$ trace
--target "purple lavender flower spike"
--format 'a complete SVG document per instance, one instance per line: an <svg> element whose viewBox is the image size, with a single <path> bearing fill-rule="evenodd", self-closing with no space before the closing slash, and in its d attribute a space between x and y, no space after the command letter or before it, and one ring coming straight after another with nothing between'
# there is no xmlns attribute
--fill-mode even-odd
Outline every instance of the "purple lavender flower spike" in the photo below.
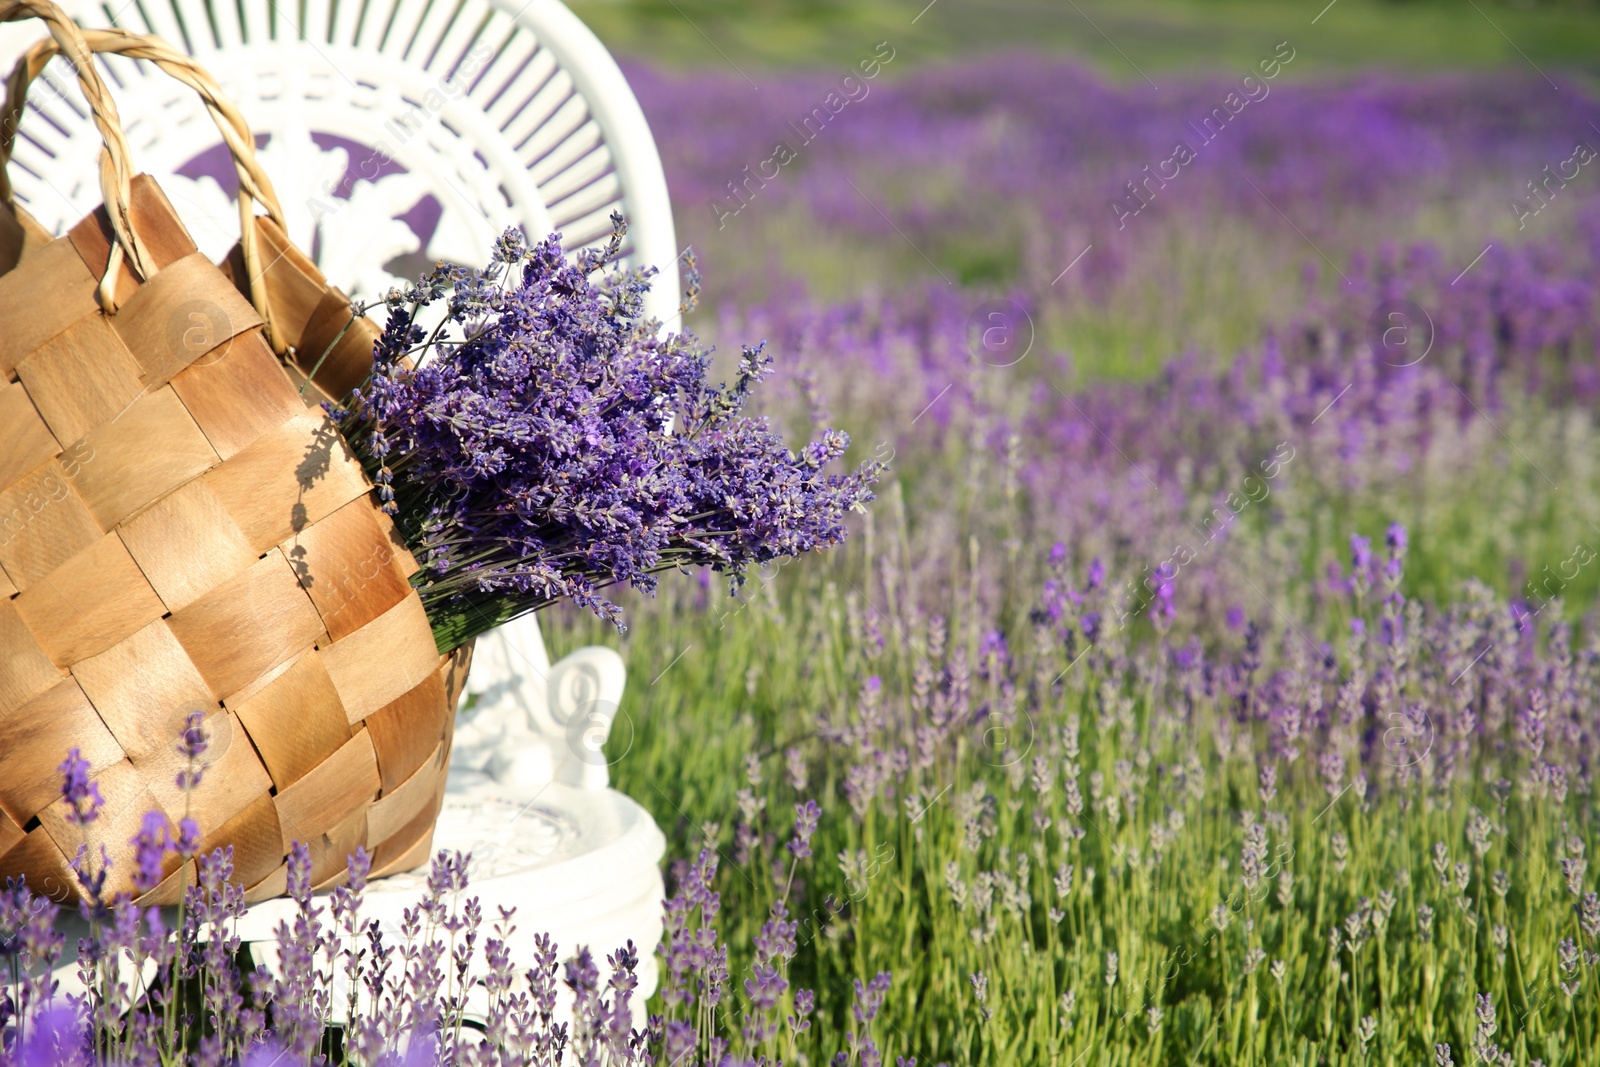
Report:
<svg viewBox="0 0 1600 1067"><path fill-rule="evenodd" d="M794 835L787 847L796 860L808 858L813 854L809 843L816 830L821 814L821 809L815 800L808 800L803 804L797 804L795 808L797 817L794 826Z"/></svg>
<svg viewBox="0 0 1600 1067"><path fill-rule="evenodd" d="M850 444L847 436L832 429L792 453L764 418L744 415L745 405L772 362L761 346L745 349L732 385L708 384L709 354L688 334L658 339L653 325L639 322L649 275L616 271L597 282L590 278L618 257L624 230L618 215L610 247L566 259L556 233L482 275L441 267L396 301L376 350L373 376L330 412L368 471L423 570L415 580L442 650L517 616L568 599L622 628L621 610L601 592L620 583L653 594L659 571L705 566L725 575L736 590L749 568L836 544L845 537L844 515L869 502L882 465L870 461L850 474L826 473ZM444 317L469 331L466 342L431 346L415 316L448 293Z"/></svg>
<svg viewBox="0 0 1600 1067"><path fill-rule="evenodd" d="M78 826L87 826L95 820L104 804L97 782L90 781L91 765L82 757L79 749L75 747L69 751L68 756L58 769L63 776L61 794L69 806L68 820Z"/></svg>
<svg viewBox="0 0 1600 1067"><path fill-rule="evenodd" d="M176 780L179 789L188 791L198 788L204 776L205 767L199 760L209 747L209 739L205 727L205 713L196 709L188 714L185 727L178 743L178 751L186 760L187 766L178 773Z"/></svg>
<svg viewBox="0 0 1600 1067"><path fill-rule="evenodd" d="M144 893L156 887L163 879L162 866L166 855L174 850L166 817L159 810L145 813L140 831L130 842L135 846L135 860L137 868L133 876L133 882L137 893Z"/></svg>
<svg viewBox="0 0 1600 1067"><path fill-rule="evenodd" d="M1408 538L1406 526L1398 522L1394 522L1388 527L1385 538L1386 544L1391 554L1396 557L1403 557L1408 547Z"/></svg>
<svg viewBox="0 0 1600 1067"><path fill-rule="evenodd" d="M1371 566L1371 543L1369 538L1358 535L1351 535L1350 543L1352 566L1356 571L1365 571Z"/></svg>
<svg viewBox="0 0 1600 1067"><path fill-rule="evenodd" d="M93 1062L89 1029L76 1007L66 1004L48 1006L29 1021L26 1039L16 1053L15 1067L86 1067Z"/></svg>

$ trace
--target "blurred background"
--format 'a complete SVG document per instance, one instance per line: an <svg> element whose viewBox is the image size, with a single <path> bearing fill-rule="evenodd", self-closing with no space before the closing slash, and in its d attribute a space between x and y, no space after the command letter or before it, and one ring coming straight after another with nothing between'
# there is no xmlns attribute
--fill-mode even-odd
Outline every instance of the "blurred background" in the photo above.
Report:
<svg viewBox="0 0 1600 1067"><path fill-rule="evenodd" d="M1387 532L1406 560L1394 580L1418 618L1480 618L1507 636L1429 644L1415 660L1445 673L1429 699L1470 702L1472 655L1534 663L1536 648L1600 662L1600 426L1600 4L1573 2L1317 0L752 2L572 0L622 61L660 144L682 244L693 246L705 275L702 308L684 321L729 356L764 338L777 365L764 405L794 437L833 425L852 434L852 458L890 461L878 500L845 549L752 579L733 601L715 580L664 582L658 600L629 597L630 713L639 733L616 779L667 827L675 856L732 836L736 864L759 854L749 793L772 793L781 752L803 745L818 795L851 798L823 855L866 846L854 828L892 763L922 748L928 650L950 641L964 656L1008 658L1045 720L1063 703L1108 728L1092 697L1218 656L1296 664L1312 648L1330 665L1370 630L1395 655L1400 610L1367 579ZM871 899L851 935L818 942L815 983L836 991L880 966L916 976L895 1018L927 1061L967 1062L968 969L998 964L956 927L938 928L898 886ZM1150 671L1074 677L1079 632L1098 648L1154 648ZM1020 811L1021 764L982 735L961 784L1010 778ZM1057 990L1044 978L1016 978L1016 1032L1052 1017ZM729 915L764 915L761 894L739 874L721 882ZM973 1053L969 1062L1074 1062L1041 1046ZM598 625L563 611L554 641L614 640ZM1197 1063L1209 1008L1165 1062ZM909 802L890 838L923 840ZM1366 758L1380 758L1384 725L1367 723ZM931 858L904 885L942 885ZM1093 954L1068 970L1099 989ZM1253 768L1234 794L1255 804ZM1207 992L1216 1006L1234 1000L1221 981ZM1183 731L1203 751L1210 727ZM1413 1060L1432 1047L1410 1032Z"/></svg>
<svg viewBox="0 0 1600 1067"><path fill-rule="evenodd" d="M1509 595L1600 515L1555 470L1569 461L1502 432L1510 415L1555 434L1552 418L1517 412L1532 397L1587 404L1599 387L1592 325L1600 166L1582 161L1600 145L1600 5L1580 1L1384 0L973 3L965 0L721 4L702 0L574 0L573 7L620 57L661 146L682 245L693 247L706 279L701 309L687 325L725 350L767 338L782 382L772 409L799 431L813 414L853 432L859 455L894 453L901 487L914 497L929 476L973 477L971 450L995 463L991 484L1020 483L1022 528L982 534L1014 545L1065 540L1083 562L1098 554L1137 570L1169 555L1170 530L1283 436L1285 409L1262 382L1288 368L1284 404L1305 406L1304 427L1327 438L1330 462L1307 470L1327 486L1290 550L1298 566L1268 576L1290 601L1343 547L1350 528L1397 517L1426 533L1410 578L1445 599L1469 572ZM1164 409L1185 388L1191 400L1232 380L1234 392L1213 411ZM1495 507L1493 500L1533 484L1548 496ZM1469 415L1446 432L1431 423L1450 405ZM1000 513L973 500L962 530ZM1467 483L1481 496L1472 514L1454 507ZM1013 435L1020 465L1008 477L1003 456ZM1447 391L1441 399L1411 395L1420 382ZM1372 380L1344 397L1360 371Z"/></svg>

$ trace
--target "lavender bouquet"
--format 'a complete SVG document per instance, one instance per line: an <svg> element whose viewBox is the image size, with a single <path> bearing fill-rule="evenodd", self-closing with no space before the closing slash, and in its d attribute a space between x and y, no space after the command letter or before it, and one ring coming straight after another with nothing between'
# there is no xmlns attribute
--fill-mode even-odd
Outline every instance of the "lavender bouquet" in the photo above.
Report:
<svg viewBox="0 0 1600 1067"><path fill-rule="evenodd" d="M688 333L659 337L659 323L642 317L651 272L616 268L626 227L615 215L609 245L565 258L556 234L529 247L515 230L500 237L486 271L444 265L386 300L389 314L368 381L330 409L422 567L414 577L442 653L522 614L569 598L623 629L621 609L600 592L618 582L653 593L661 570L709 566L738 586L749 566L836 544L845 537L844 513L864 508L882 466L871 462L846 475L825 472L848 448L848 435L832 430L793 453L764 418L743 414L747 399L772 362L761 346L746 347L733 385L708 383L709 353Z"/></svg>

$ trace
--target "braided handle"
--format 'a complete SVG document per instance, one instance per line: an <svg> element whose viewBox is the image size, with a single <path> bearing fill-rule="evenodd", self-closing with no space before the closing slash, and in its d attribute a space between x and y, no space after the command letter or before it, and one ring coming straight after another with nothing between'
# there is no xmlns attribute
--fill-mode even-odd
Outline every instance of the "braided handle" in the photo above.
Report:
<svg viewBox="0 0 1600 1067"><path fill-rule="evenodd" d="M274 328L254 222L254 204L260 202L269 216L285 232L288 226L271 182L256 160L254 136L240 111L224 97L214 78L194 60L156 36L134 34L119 29L87 30L80 28L52 0L0 0L0 22L39 18L48 25L52 36L33 45L18 61L7 81L4 109L0 111L0 205L13 206L14 194L7 171L28 88L52 57L61 54L72 64L105 148L101 156L101 191L116 240L97 296L107 315L117 311L114 292L117 269L124 260L142 281L154 274L151 257L133 226L129 207L134 169L117 108L92 60L93 53L110 53L149 61L199 94L232 157L239 182L240 241L252 302L264 323L267 340L280 355L287 351Z"/></svg>

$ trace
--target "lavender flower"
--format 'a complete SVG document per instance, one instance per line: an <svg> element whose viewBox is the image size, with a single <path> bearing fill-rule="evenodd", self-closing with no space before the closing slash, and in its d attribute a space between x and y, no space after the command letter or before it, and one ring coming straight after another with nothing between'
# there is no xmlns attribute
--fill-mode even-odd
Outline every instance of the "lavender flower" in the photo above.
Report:
<svg viewBox="0 0 1600 1067"><path fill-rule="evenodd" d="M787 847L796 860L809 858L812 854L810 841L816 830L821 814L821 807L813 800L808 800L803 804L797 804L795 808L797 817L794 826L794 835Z"/></svg>
<svg viewBox="0 0 1600 1067"><path fill-rule="evenodd" d="M1350 540L1352 567L1357 572L1366 572L1370 567L1372 558L1371 551L1371 542L1369 538L1358 535L1351 535Z"/></svg>
<svg viewBox="0 0 1600 1067"><path fill-rule="evenodd" d="M639 318L649 276L615 272L596 283L590 277L616 260L625 230L619 216L610 246L566 260L557 234L527 249L512 231L497 246L483 275L443 266L393 301L369 381L329 410L363 463L422 568L415 580L443 651L518 615L568 598L622 628L621 610L600 592L620 582L653 593L660 570L705 566L725 575L736 590L748 567L836 544L845 537L844 513L863 509L881 466L870 462L846 476L823 470L845 452L849 437L835 430L791 453L764 419L743 415L747 400L772 363L761 347L746 348L733 386L707 384L708 354L687 334L658 339L655 324ZM445 321L425 331L419 315L443 301ZM446 338L445 325L464 335L459 342Z"/></svg>
<svg viewBox="0 0 1600 1067"><path fill-rule="evenodd" d="M198 788L203 778L205 768L200 764L200 758L209 746L209 739L204 727L205 715L199 710L188 713L185 726L177 746L180 755L184 757L187 765L177 776L176 783L181 790L188 791Z"/></svg>
<svg viewBox="0 0 1600 1067"><path fill-rule="evenodd" d="M104 804L98 783L89 780L91 769L89 762L82 758L78 748L72 748L58 769L63 777L61 793L69 808L67 815L69 821L84 828L95 820Z"/></svg>
<svg viewBox="0 0 1600 1067"><path fill-rule="evenodd" d="M166 817L161 812L147 812L144 817L140 831L131 842L135 848L135 860L137 867L133 880L136 892L143 893L149 891L161 882L163 877L163 862L166 856L173 848Z"/></svg>

